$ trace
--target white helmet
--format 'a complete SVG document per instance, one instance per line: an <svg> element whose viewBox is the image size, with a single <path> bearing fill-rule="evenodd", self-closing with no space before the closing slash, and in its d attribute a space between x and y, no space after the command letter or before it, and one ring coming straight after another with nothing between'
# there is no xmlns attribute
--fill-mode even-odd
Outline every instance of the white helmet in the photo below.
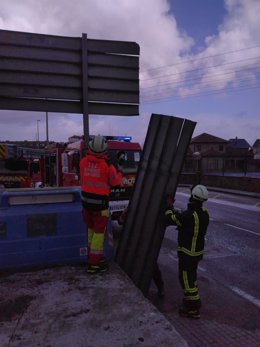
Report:
<svg viewBox="0 0 260 347"><path fill-rule="evenodd" d="M89 147L90 151L96 154L101 154L105 153L107 149L107 145L106 141L104 137L100 135L96 135L98 136L94 136L94 138L90 141L89 142Z"/></svg>
<svg viewBox="0 0 260 347"><path fill-rule="evenodd" d="M35 184L35 188L43 188L43 183L41 182L36 182Z"/></svg>
<svg viewBox="0 0 260 347"><path fill-rule="evenodd" d="M208 200L208 192L207 188L203 185L197 185L192 189L191 193L192 197L196 200L203 201L201 202Z"/></svg>

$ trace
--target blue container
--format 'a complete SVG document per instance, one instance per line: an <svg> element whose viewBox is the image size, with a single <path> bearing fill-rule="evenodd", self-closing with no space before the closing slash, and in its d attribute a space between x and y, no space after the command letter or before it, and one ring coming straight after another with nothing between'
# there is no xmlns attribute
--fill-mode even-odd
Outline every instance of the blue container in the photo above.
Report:
<svg viewBox="0 0 260 347"><path fill-rule="evenodd" d="M9 268L15 268L42 265L66 264L79 263L79 262L86 263L86 253L87 243L86 228L82 218L81 193L79 187L72 187L68 188L57 188L6 190L0 192L0 269ZM105 256L110 259L113 257L113 250L110 246L108 236L109 228L111 228L111 220L107 229L104 246Z"/></svg>

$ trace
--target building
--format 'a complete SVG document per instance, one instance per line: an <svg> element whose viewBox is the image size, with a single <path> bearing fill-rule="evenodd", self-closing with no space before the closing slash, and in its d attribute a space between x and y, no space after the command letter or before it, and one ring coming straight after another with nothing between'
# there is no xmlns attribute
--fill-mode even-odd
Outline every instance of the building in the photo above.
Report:
<svg viewBox="0 0 260 347"><path fill-rule="evenodd" d="M253 145L252 148L254 156L254 159L259 160L260 160L260 139L257 139Z"/></svg>
<svg viewBox="0 0 260 347"><path fill-rule="evenodd" d="M244 139L234 138L235 139L226 140L207 133L202 133L192 139L186 157L183 169L183 172L197 172L197 174L214 174L218 175L233 174L245 174L249 171L256 171L256 163L253 159L253 152L248 142ZM260 155L260 148L259 153Z"/></svg>
<svg viewBox="0 0 260 347"><path fill-rule="evenodd" d="M184 170L189 171L200 173L218 173L223 171L224 161L226 154L227 145L228 141L218 137L212 135L207 133L202 134L192 138L187 155L184 166Z"/></svg>

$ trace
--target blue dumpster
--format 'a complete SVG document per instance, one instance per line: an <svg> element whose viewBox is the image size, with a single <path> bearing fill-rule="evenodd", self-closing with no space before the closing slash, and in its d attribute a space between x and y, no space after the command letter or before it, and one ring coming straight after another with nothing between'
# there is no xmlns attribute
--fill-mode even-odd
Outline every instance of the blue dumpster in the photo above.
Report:
<svg viewBox="0 0 260 347"><path fill-rule="evenodd" d="M69 188L57 188L6 190L0 190L0 269L24 267L41 265L68 264L86 262L86 249L87 245L86 228L82 218L81 193L79 187L71 187ZM106 257L110 259L113 257L113 251L110 244L107 231L104 248ZM111 231L111 220L108 227Z"/></svg>

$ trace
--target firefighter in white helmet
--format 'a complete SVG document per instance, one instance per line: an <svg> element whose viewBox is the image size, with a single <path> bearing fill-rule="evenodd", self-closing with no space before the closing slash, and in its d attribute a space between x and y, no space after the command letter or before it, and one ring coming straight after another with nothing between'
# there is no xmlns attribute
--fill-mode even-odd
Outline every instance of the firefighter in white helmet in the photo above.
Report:
<svg viewBox="0 0 260 347"><path fill-rule="evenodd" d="M208 189L203 185L197 185L191 188L191 195L186 210L182 212L177 212L173 207L173 202L170 206L168 200L168 206L165 212L166 225L176 225L178 230L178 248L177 248L179 263L179 281L183 290L184 294L181 308L179 310L180 315L192 318L200 318L200 308L201 304L197 282L197 270L199 262L203 257L204 245L204 241L209 222L209 215L207 211L203 206L203 203L208 200Z"/></svg>

